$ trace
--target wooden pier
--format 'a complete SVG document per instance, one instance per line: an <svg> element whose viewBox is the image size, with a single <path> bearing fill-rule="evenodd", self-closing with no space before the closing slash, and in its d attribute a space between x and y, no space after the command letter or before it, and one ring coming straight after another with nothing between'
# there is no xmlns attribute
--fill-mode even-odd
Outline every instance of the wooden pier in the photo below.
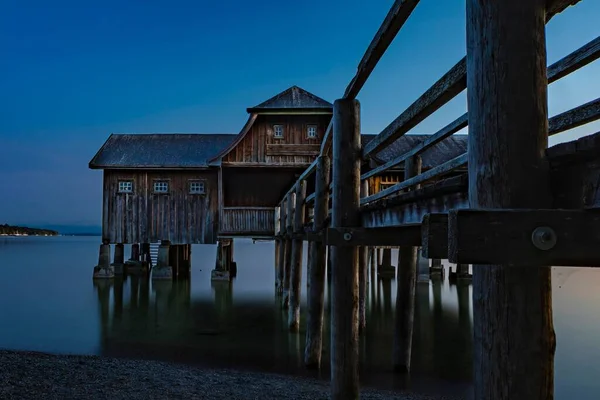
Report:
<svg viewBox="0 0 600 400"><path fill-rule="evenodd" d="M410 373L417 283L444 273L440 259L457 264L448 280L472 280L474 312L474 391L476 400L553 399L555 338L552 319L551 266L600 266L600 133L548 148L549 137L600 119L600 97L555 116L548 116L547 86L600 58L600 36L548 67L546 57L545 23L579 0L466 0L467 54L376 136L361 132L361 107L358 96L373 70L420 1L396 0L366 51L344 93L332 104L295 85L247 111L249 119L238 134L185 134L111 135L88 166L103 170L103 234L94 278L109 279L126 271L152 273L153 278L168 280L189 274L192 244L218 244L213 280L230 280L236 273L234 238L245 237L275 241L275 288L292 336L300 331L303 245L308 243L308 309L304 364L309 368L321 368L324 324L331 324L331 397L336 400L359 399L359 337L370 322L367 316L368 281L383 280L382 290L391 293L391 276L397 279L394 346L389 363L397 373ZM467 112L433 134L413 135L412 129L467 89ZM324 321L325 287L330 284L331 320ZM123 244L133 244L130 259L125 261ZM392 249L398 249L397 268L392 267ZM116 245L113 264L110 255L110 244Z"/></svg>
<svg viewBox="0 0 600 400"><path fill-rule="evenodd" d="M275 212L277 288L285 296L282 305L290 307L289 330L297 332L299 311L298 246L308 241L308 311L305 364L313 369L321 364L326 269L331 275L331 395L333 399L359 399L359 340L364 314L369 258L372 263L370 279L380 279L375 273L381 247L399 248L394 348L390 363L401 374L410 371L418 256L433 259L432 272L442 258L458 264L452 279L469 279L468 266L473 264L474 342L474 399L553 399L555 334L553 329L550 266L600 266L600 133L548 148L548 137L600 119L600 98L548 119L547 86L600 58L600 36L547 68L545 25L553 16L579 1L558 0L496 1L467 0L467 55L374 138L361 135L359 93L369 76L419 2L415 0L396 0L369 46L343 96L334 102L332 119L321 145L319 155L283 196ZM378 155L467 88L468 112L409 149L381 163ZM469 131L467 150L436 165L422 168L422 159L466 127ZM400 178L390 185L378 185L386 173Z"/></svg>

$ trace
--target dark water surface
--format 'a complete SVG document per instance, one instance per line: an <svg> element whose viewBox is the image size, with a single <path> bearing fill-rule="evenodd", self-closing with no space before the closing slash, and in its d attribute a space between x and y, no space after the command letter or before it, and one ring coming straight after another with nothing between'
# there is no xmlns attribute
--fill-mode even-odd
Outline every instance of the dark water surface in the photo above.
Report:
<svg viewBox="0 0 600 400"><path fill-rule="evenodd" d="M0 238L0 348L50 352L146 358L210 366L299 374L328 378L328 365L320 373L304 371L303 365L306 313L306 267L303 272L303 314L300 334L289 334L286 329L287 313L282 311L274 292L273 243L238 241L235 248L239 276L231 283L210 282L210 271L214 266L216 246L202 245L192 246L192 278L186 281L156 282L132 276L112 282L92 282L92 268L97 262L99 238L94 237ZM412 372L409 378L397 376L391 372L392 337L396 282L388 280L369 286L367 333L361 338L361 380L364 385L398 389L407 388L422 392L464 394L470 391L472 368L472 319L471 286L467 284L452 285L446 280L418 285ZM598 399L600 393L600 271L576 268L557 268L553 270L554 321L558 341L555 362L555 398ZM328 323L326 323L324 362L328 361Z"/></svg>

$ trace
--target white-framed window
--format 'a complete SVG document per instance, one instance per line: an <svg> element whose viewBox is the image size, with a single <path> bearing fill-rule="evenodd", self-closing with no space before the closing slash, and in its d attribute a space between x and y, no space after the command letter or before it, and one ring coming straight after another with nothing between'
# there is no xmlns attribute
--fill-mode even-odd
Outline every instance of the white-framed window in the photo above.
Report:
<svg viewBox="0 0 600 400"><path fill-rule="evenodd" d="M192 194L205 194L205 182L203 181L190 181L189 184L189 193Z"/></svg>
<svg viewBox="0 0 600 400"><path fill-rule="evenodd" d="M156 193L168 193L169 191L169 185L168 181L154 181L153 186L153 192Z"/></svg>
<svg viewBox="0 0 600 400"><path fill-rule="evenodd" d="M316 138L317 136L317 126L315 125L308 125L307 128L307 137L310 138Z"/></svg>
<svg viewBox="0 0 600 400"><path fill-rule="evenodd" d="M133 181L129 180L122 180L118 182L118 192L121 193L132 193L133 191Z"/></svg>
<svg viewBox="0 0 600 400"><path fill-rule="evenodd" d="M275 133L272 135L276 138L283 138L283 125L274 125L273 128L273 132Z"/></svg>

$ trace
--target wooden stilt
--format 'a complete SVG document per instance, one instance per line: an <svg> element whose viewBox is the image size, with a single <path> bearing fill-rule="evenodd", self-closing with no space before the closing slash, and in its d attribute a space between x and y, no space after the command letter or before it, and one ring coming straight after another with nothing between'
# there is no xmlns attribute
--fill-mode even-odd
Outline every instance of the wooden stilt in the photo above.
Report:
<svg viewBox="0 0 600 400"><path fill-rule="evenodd" d="M430 272L430 276L441 277L443 277L444 273L444 270L440 259L432 259L431 262Z"/></svg>
<svg viewBox="0 0 600 400"><path fill-rule="evenodd" d="M410 370L411 355L415 300L415 294L417 275L417 252L418 248L414 246L402 246L399 251L396 304L395 315L395 330L394 339L393 362L395 371L404 373ZM405 180L409 179L417 175L421 172L421 160L419 156L415 158L411 157L405 161Z"/></svg>
<svg viewBox="0 0 600 400"><path fill-rule="evenodd" d="M457 268L456 277L458 279L465 280L471 279L472 277L469 273L469 264L457 264Z"/></svg>
<svg viewBox="0 0 600 400"><path fill-rule="evenodd" d="M368 254L370 269L370 282L374 282L376 279L376 255L375 248L373 247L369 247L368 250Z"/></svg>
<svg viewBox="0 0 600 400"><path fill-rule="evenodd" d="M491 209L546 208L551 206L548 190L548 169L544 156L548 141L546 54L545 31L547 0L517 0L491 1L467 0L467 65L469 128L468 155L469 199L470 207ZM550 267L538 265L512 267L505 265L473 265L474 340L474 396L475 400L518 399L539 400L553 398L555 337L552 319L551 273Z"/></svg>
<svg viewBox="0 0 600 400"><path fill-rule="evenodd" d="M308 275L309 296L308 301L308 316L305 355L305 365L309 368L319 368L321 363L324 309L324 299L326 264L326 245L320 242L312 241L309 245L311 249L309 258ZM315 184L315 200L313 226L315 232L320 231L325 228L329 199L330 163L328 156L320 156L317 165Z"/></svg>
<svg viewBox="0 0 600 400"><path fill-rule="evenodd" d="M293 197L293 193L291 193L286 196L286 217L285 221L286 225L285 231L286 235L285 244L285 256L283 280L283 288L282 292L283 296L282 301L282 308L287 309L289 305L289 296L290 280L292 256L292 242L291 235L293 231L293 214L294 208Z"/></svg>
<svg viewBox="0 0 600 400"><path fill-rule="evenodd" d="M393 265L392 266L391 248L384 248L382 251L381 265L379 267L379 275L384 278L392 278L397 274Z"/></svg>
<svg viewBox="0 0 600 400"><path fill-rule="evenodd" d="M354 247L342 247L332 246L332 265L331 360L331 396L333 400L351 400L359 398L358 362L359 353L358 333L358 249ZM359 227L361 222L359 213L360 167L360 107L357 100L339 99L334 104L333 123L333 195L331 227Z"/></svg>
<svg viewBox="0 0 600 400"><path fill-rule="evenodd" d="M226 249L227 253L228 270L230 271L230 276L233 278L237 276L237 264L234 260L234 239L229 240L229 247L228 245Z"/></svg>
<svg viewBox="0 0 600 400"><path fill-rule="evenodd" d="M359 332L363 332L366 327L366 305L367 289L368 275L367 252L367 248L364 246L360 246L358 249L358 262L359 284L359 303L358 307L359 313Z"/></svg>
<svg viewBox="0 0 600 400"><path fill-rule="evenodd" d="M282 294L283 292L284 273L285 267L285 256L286 246L284 237L286 229L287 208L284 200L281 204L280 210L279 231L280 238L278 240L279 246L277 256L277 273L276 290L277 294Z"/></svg>
<svg viewBox="0 0 600 400"><path fill-rule="evenodd" d="M288 324L290 332L298 332L300 321L300 307L301 285L302 270L303 242L303 238L294 238L292 241L292 258L291 265L290 288ZM304 201L306 197L306 181L302 180L297 185L296 190L294 216L294 234L298 235L302 233L304 228L305 210Z"/></svg>
<svg viewBox="0 0 600 400"><path fill-rule="evenodd" d="M139 261L140 257L140 245L137 243L133 243L131 249L131 253L130 260L135 261Z"/></svg>
<svg viewBox="0 0 600 400"><path fill-rule="evenodd" d="M368 256L367 247L363 246L360 246L358 256L359 282L359 331L363 331L366 326L366 301L367 295L368 273ZM368 190L368 181L361 181L360 190L360 197L366 197L369 195Z"/></svg>
<svg viewBox="0 0 600 400"><path fill-rule="evenodd" d="M145 242L141 244L141 255L142 263L143 263L145 267L152 267L152 261L150 253L150 244L149 242Z"/></svg>
<svg viewBox="0 0 600 400"><path fill-rule="evenodd" d="M280 256L282 246L282 242L281 240L277 238L274 242L274 259L275 281L275 288L276 294L279 294L279 292L281 285L282 281L281 280L281 276L279 272L280 270L279 266Z"/></svg>

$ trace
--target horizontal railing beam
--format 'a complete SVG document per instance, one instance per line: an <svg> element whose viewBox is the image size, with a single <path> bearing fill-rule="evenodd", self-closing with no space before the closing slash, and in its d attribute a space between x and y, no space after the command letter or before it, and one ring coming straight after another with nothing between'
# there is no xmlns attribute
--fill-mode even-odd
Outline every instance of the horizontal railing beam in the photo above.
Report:
<svg viewBox="0 0 600 400"><path fill-rule="evenodd" d="M552 83L600 58L600 36L599 36L555 63L548 67L548 82ZM468 114L466 113L428 138L423 142L408 152L362 175L361 178L363 180L381 173L400 164L410 157L422 153L436 144L462 129L468 126Z"/></svg>
<svg viewBox="0 0 600 400"><path fill-rule="evenodd" d="M594 100L553 117L549 119L549 130L548 132L549 136L557 134L600 119L600 98Z"/></svg>
<svg viewBox="0 0 600 400"><path fill-rule="evenodd" d="M375 154L405 134L422 121L451 100L466 88L466 57L461 60L410 106L378 135L363 147L362 154L364 160L370 155Z"/></svg>
<svg viewBox="0 0 600 400"><path fill-rule="evenodd" d="M357 72L353 78L345 91L344 98L353 99L357 96L377 64L402 27L408 19L420 0L396 0L387 15L371 42L359 64Z"/></svg>
<svg viewBox="0 0 600 400"><path fill-rule="evenodd" d="M468 125L468 114L466 113L436 133L427 138L426 140L420 143L404 154L362 175L360 180L364 180L377 175L400 164L410 157L421 154L439 142L464 128Z"/></svg>
<svg viewBox="0 0 600 400"><path fill-rule="evenodd" d="M327 155L329 152L332 146L332 136L333 122L333 118L332 118L327 128L323 139L321 145L320 154L323 155Z"/></svg>
<svg viewBox="0 0 600 400"><path fill-rule="evenodd" d="M547 74L549 83L552 83L566 76L588 64L600 58L600 35L598 37L548 67Z"/></svg>
<svg viewBox="0 0 600 400"><path fill-rule="evenodd" d="M554 16L559 13L563 12L567 7L577 4L580 0L546 0L546 21L548 21Z"/></svg>
<svg viewBox="0 0 600 400"><path fill-rule="evenodd" d="M423 173L412 178L406 180L381 191L373 195L361 199L360 204L363 205L378 200L406 189L421 183L423 183L434 178L442 176L454 170L467 164L468 160L468 155L465 153Z"/></svg>

